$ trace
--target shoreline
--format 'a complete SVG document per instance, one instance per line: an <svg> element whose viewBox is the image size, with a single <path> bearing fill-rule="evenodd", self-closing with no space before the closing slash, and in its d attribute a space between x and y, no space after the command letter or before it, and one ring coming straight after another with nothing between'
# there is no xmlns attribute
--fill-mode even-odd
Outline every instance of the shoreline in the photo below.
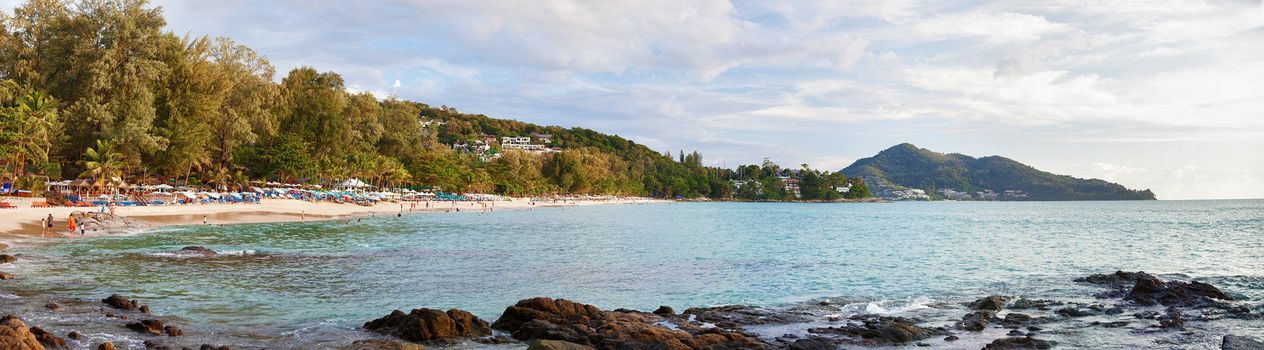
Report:
<svg viewBox="0 0 1264 350"><path fill-rule="evenodd" d="M27 206L0 211L7 218L0 222L0 251L27 244L65 239L88 238L119 234L143 233L152 229L169 226L202 224L205 217L207 224L222 225L334 220L382 214L412 214L458 210L517 210L538 207L559 207L597 205L663 203L671 201L647 198L622 197L612 200L568 200L557 202L533 202L528 198L515 198L505 201L469 201L455 202L447 201L384 203L366 206L347 203L313 202L294 199L267 198L258 204L209 204L114 207L114 216L129 224L139 224L145 228L121 231L116 228L95 228L89 225L83 236L69 231L67 218L76 213L94 213L100 211L100 207L61 207L35 208ZM46 236L41 237L40 221L49 215L54 217L53 229ZM410 208L413 203L418 208Z"/></svg>

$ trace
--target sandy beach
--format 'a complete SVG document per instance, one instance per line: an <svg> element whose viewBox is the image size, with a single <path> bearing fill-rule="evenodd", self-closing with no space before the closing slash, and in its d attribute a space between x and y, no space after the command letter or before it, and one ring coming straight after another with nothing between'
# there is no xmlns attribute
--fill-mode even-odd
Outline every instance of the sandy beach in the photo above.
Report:
<svg viewBox="0 0 1264 350"><path fill-rule="evenodd" d="M376 214L404 214L456 210L506 210L542 207L648 203L662 200L640 198L623 198L611 200L577 200L532 202L529 198L514 198L505 201L461 202L429 202L429 208L425 202L379 203L373 206L363 206L349 203L315 202L291 199L276 199L268 198L257 204L204 204L151 206L114 207L115 215L141 221L155 227L175 225L202 224L204 217L208 224L230 224L284 222L311 220L328 220ZM37 240L72 237L79 238L78 234L70 235L67 219L72 213L100 211L100 207L64 207L36 208L30 207L29 199L25 202L6 199L20 208L0 210L0 249ZM41 237L40 221L51 214L54 219L54 227L47 237ZM84 236L88 237L120 233L94 230L90 227ZM414 203L416 208L410 207Z"/></svg>

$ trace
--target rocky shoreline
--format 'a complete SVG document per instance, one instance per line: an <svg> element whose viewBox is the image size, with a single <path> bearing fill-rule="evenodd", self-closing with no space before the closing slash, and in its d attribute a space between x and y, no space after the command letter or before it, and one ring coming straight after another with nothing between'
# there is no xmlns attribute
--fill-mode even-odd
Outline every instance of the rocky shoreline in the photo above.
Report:
<svg viewBox="0 0 1264 350"><path fill-rule="evenodd" d="M492 324L466 311L419 308L406 312L399 310L362 324L368 338L349 342L340 349L420 349L466 343L513 346L537 350L626 349L770 349L819 350L879 346L962 347L965 338L982 339L982 349L1051 349L1062 345L1048 337L1067 324L1106 330L1127 329L1129 334L1162 336L1170 334L1191 339L1202 339L1187 326L1230 319L1264 323L1264 305L1241 302L1212 284L1161 279L1145 272L1119 272L1082 277L1068 282L1101 287L1094 302L1038 299L1000 295L985 296L968 303L937 305L941 310L965 314L949 323L875 313L848 315L737 305L687 309L679 312L666 305L651 312L625 309L606 310L574 301L544 297L524 299L507 308ZM149 306L115 293L97 302L76 301L78 308L95 308L97 322L116 324L119 333L143 339L143 343L116 344L70 331L64 335L54 334L37 325L30 325L14 314L0 319L0 349L123 349L127 348L225 350L235 346L195 342L215 336L188 337L179 318L152 314ZM1248 334L1217 334L1219 348L1229 350L1264 349L1264 342ZM214 256L217 252L199 247L185 247L179 254ZM837 309L829 300L821 300L814 306L822 310ZM20 258L0 254L0 264ZM46 309L59 310L64 306L49 302ZM1105 316L1104 321L1080 321Z"/></svg>

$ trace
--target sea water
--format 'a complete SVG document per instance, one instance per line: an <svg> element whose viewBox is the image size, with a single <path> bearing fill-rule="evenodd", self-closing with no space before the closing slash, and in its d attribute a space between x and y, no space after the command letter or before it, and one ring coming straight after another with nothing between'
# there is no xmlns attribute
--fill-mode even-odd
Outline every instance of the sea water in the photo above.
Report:
<svg viewBox="0 0 1264 350"><path fill-rule="evenodd" d="M1087 274L1142 270L1169 278L1196 279L1215 284L1240 300L1264 301L1264 200L1222 201L1042 202L912 202L853 204L737 203L671 203L480 211L386 215L360 219L290 223L169 227L141 235L77 239L13 249L24 256L5 270L21 277L0 286L0 305L50 329L76 329L97 339L138 345L140 337L116 339L129 332L92 324L105 316L46 311L44 301L81 299L85 306L114 293L137 298L158 314L175 316L194 340L276 348L332 347L373 336L359 330L361 324L400 308L461 308L490 321L519 299L540 296L565 298L606 308L652 310L660 305L683 308L738 304L783 308L825 298L844 306L835 313L917 314L943 303L957 303L992 294L1071 299L1090 297L1098 288L1070 282ZM1130 335L1123 341L1064 334L1050 336L1067 344L1159 344L1164 336ZM1219 324L1208 333L1264 333L1264 320ZM172 253L192 244L221 252L213 258ZM1219 338L1208 336L1176 347L1212 346Z"/></svg>

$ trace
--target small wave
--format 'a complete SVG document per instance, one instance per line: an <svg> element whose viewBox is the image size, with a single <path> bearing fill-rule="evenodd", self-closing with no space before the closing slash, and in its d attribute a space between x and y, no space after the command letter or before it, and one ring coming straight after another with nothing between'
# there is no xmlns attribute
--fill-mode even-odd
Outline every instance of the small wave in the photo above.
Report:
<svg viewBox="0 0 1264 350"><path fill-rule="evenodd" d="M885 315L905 313L917 310L930 308L934 300L925 296L918 296L920 297L902 300L882 300L871 302L864 304L863 312L867 314L883 314Z"/></svg>
<svg viewBox="0 0 1264 350"><path fill-rule="evenodd" d="M17 299L21 298L21 297L14 294L8 293L0 293L0 299Z"/></svg>

